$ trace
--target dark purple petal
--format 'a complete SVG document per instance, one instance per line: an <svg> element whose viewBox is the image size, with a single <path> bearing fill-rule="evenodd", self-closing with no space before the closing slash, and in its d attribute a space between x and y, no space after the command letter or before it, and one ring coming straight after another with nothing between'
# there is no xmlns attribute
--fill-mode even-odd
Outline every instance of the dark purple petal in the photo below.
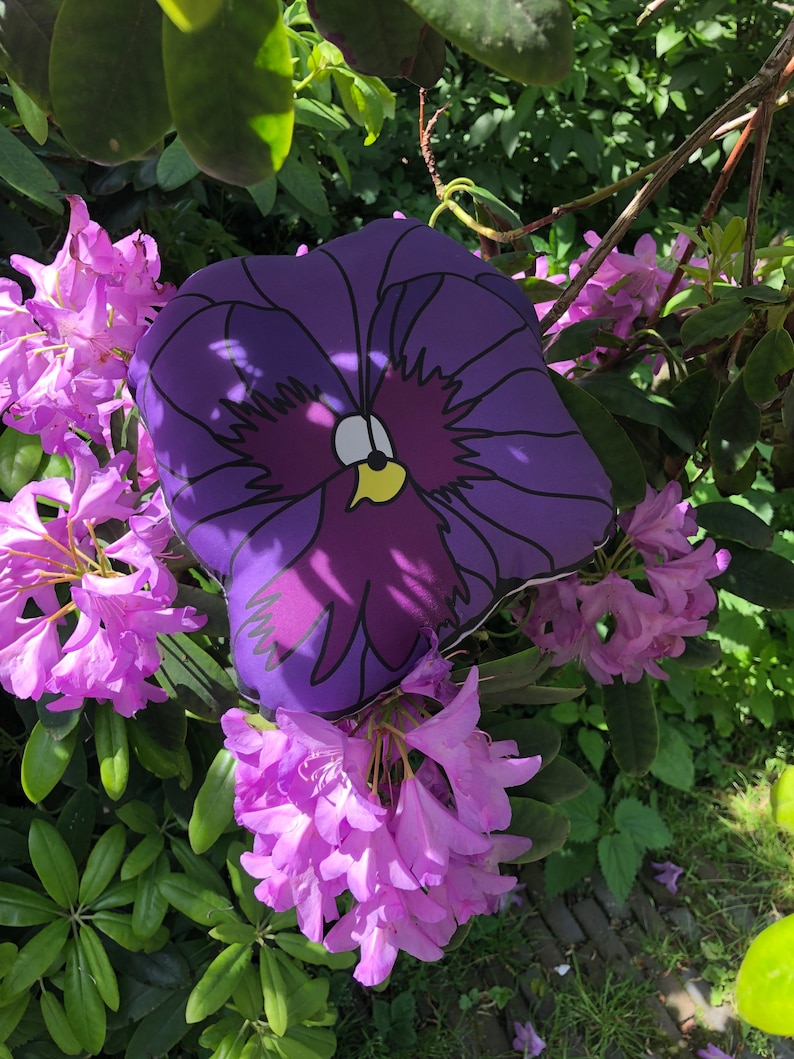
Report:
<svg viewBox="0 0 794 1059"><path fill-rule="evenodd" d="M605 536L612 519L609 481L559 399L543 364L535 311L517 286L452 241L416 221L396 220L375 223L297 258L261 257L218 263L192 277L139 344L129 374L154 447L175 525L197 555L224 583L229 603L235 661L244 690L266 707L336 714L358 708L405 677L425 649L424 627L432 629L447 648L484 620L506 595L533 579L552 577L585 561Z"/></svg>

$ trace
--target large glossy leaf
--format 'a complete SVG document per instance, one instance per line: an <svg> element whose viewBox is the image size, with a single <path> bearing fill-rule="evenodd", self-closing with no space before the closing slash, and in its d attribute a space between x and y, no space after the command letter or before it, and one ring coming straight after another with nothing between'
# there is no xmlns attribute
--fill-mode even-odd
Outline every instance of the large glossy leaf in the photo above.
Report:
<svg viewBox="0 0 794 1059"><path fill-rule="evenodd" d="M681 422L686 423L695 441L699 441L706 432L719 395L719 382L711 372L704 369L692 373L680 382L670 393L670 400L677 412Z"/></svg>
<svg viewBox="0 0 794 1059"><path fill-rule="evenodd" d="M670 400L642 390L627 379L609 375L593 375L582 381L583 387L613 414L658 427L677 445L685 452L693 453L697 445L691 428L679 415L675 406Z"/></svg>
<svg viewBox="0 0 794 1059"><path fill-rule="evenodd" d="M176 1053L172 1051L189 1030L185 1017L187 990L179 990L167 995L167 999L159 1006L144 1017L135 1027L124 1054L125 1059L148 1059L152 1056L163 1056Z"/></svg>
<svg viewBox="0 0 794 1059"><path fill-rule="evenodd" d="M64 1055L81 1055L84 1050L71 1030L63 1006L52 992L43 990L40 997L41 1014L48 1032L57 1046Z"/></svg>
<svg viewBox="0 0 794 1059"><path fill-rule="evenodd" d="M724 542L731 555L731 561L727 569L710 583L715 586L729 591L760 606L773 610L794 608L794 566L790 561L771 551L760 551L735 542Z"/></svg>
<svg viewBox="0 0 794 1059"><path fill-rule="evenodd" d="M224 0L220 14L205 28L189 34L181 33L169 19L163 23L163 57L168 95L176 130L193 161L207 174L232 184L247 186L261 182L278 170L289 152L293 123L292 63L279 0L260 0L255 4Z"/></svg>
<svg viewBox="0 0 794 1059"><path fill-rule="evenodd" d="M4 1004L13 997L30 988L37 979L41 977L60 952L70 932L71 925L69 919L62 918L48 924L23 945L16 957L9 973L3 982L0 992L0 1003Z"/></svg>
<svg viewBox="0 0 794 1059"><path fill-rule="evenodd" d="M48 66L53 27L62 0L5 0L0 7L0 67L44 110L50 110Z"/></svg>
<svg viewBox="0 0 794 1059"><path fill-rule="evenodd" d="M509 656L484 662L478 666L478 688L481 700L486 699L505 701L507 693L515 689L528 686L545 672L549 663L542 659L540 649L533 647ZM453 671L452 676L455 682L462 685L471 671L471 666Z"/></svg>
<svg viewBox="0 0 794 1059"><path fill-rule="evenodd" d="M729 501L716 501L698 505L696 510L697 524L710 535L742 543L752 548L763 550L770 547L774 538L774 532L760 517L747 508Z"/></svg>
<svg viewBox="0 0 794 1059"><path fill-rule="evenodd" d="M113 1011L118 1011L120 1001L117 977L108 957L103 944L95 932L88 924L84 923L80 928L79 935L88 968L99 993L105 1004Z"/></svg>
<svg viewBox="0 0 794 1059"><path fill-rule="evenodd" d="M265 944L260 951L259 966L265 1013L268 1023L275 1034L282 1037L288 1026L287 1006L288 994L276 956L270 947Z"/></svg>
<svg viewBox="0 0 794 1059"><path fill-rule="evenodd" d="M194 32L208 26L218 15L222 6L223 0L157 0L164 12L182 32Z"/></svg>
<svg viewBox="0 0 794 1059"><path fill-rule="evenodd" d="M567 817L559 810L542 802L530 798L510 797L512 816L510 833L531 838L532 846L529 851L517 858L515 863L527 863L537 861L563 845L570 831L570 823Z"/></svg>
<svg viewBox="0 0 794 1059"><path fill-rule="evenodd" d="M32 151L28 149L16 135L0 123L0 178L17 191L56 213L63 212L63 204L56 196L60 190L57 182L51 172Z"/></svg>
<svg viewBox="0 0 794 1059"><path fill-rule="evenodd" d="M641 502L645 495L646 479L641 459L625 432L605 409L597 397L552 371L550 376L563 402L596 455L611 481L613 502L617 508L631 507Z"/></svg>
<svg viewBox="0 0 794 1059"><path fill-rule="evenodd" d="M73 755L77 741L77 729L74 729L62 739L55 739L43 726L39 720L34 727L28 740L23 755L21 775L23 789L27 797L34 803L39 802L49 794L63 775Z"/></svg>
<svg viewBox="0 0 794 1059"><path fill-rule="evenodd" d="M186 1022L193 1023L201 1021L219 1009L232 993L237 983L252 960L252 948L250 944L234 944L226 947L210 964L192 991L188 999L185 1015Z"/></svg>
<svg viewBox="0 0 794 1059"><path fill-rule="evenodd" d="M233 819L235 768L236 761L226 749L221 748L210 765L205 778L197 794L189 823L188 834L191 846L198 855L209 850Z"/></svg>
<svg viewBox="0 0 794 1059"><path fill-rule="evenodd" d="M0 926L23 927L38 925L52 921L61 915L61 910L49 897L14 883L0 882Z"/></svg>
<svg viewBox="0 0 794 1059"><path fill-rule="evenodd" d="M565 77L571 66L573 55L573 37L570 6L566 0L408 0L412 8L437 31L479 61L517 81L541 85L552 84Z"/></svg>
<svg viewBox="0 0 794 1059"><path fill-rule="evenodd" d="M732 336L744 325L751 315L751 309L741 301L734 298L726 298L688 316L681 327L681 337L684 347L688 349L706 345L717 340Z"/></svg>
<svg viewBox="0 0 794 1059"><path fill-rule="evenodd" d="M65 841L56 829L45 820L35 819L31 823L29 831L29 849L32 863L45 889L58 904L65 908L73 907L77 903L78 889L78 876L75 861Z"/></svg>
<svg viewBox="0 0 794 1059"><path fill-rule="evenodd" d="M647 774L658 752L659 740L658 722L651 684L645 673L639 682L631 684L625 683L617 676L613 685L605 685L602 690L605 718L612 743L613 754L622 771L631 776L637 777Z"/></svg>
<svg viewBox="0 0 794 1059"><path fill-rule="evenodd" d="M23 434L7 425L0 436L0 490L11 499L20 488L30 482L35 475L42 458L42 448L40 438L36 435Z"/></svg>
<svg viewBox="0 0 794 1059"><path fill-rule="evenodd" d="M767 332L750 352L743 371L745 389L749 398L760 405L773 401L779 396L781 389L777 382L778 377L785 376L794 366L794 341L787 330L781 329Z"/></svg>
<svg viewBox="0 0 794 1059"><path fill-rule="evenodd" d="M558 726L546 721L532 719L518 718L520 719L500 720L496 723L488 725L488 732L494 740L504 740L511 739L516 741L519 756L523 757L539 755L541 759L541 770L545 769L557 756L561 743L561 734Z"/></svg>
<svg viewBox="0 0 794 1059"><path fill-rule="evenodd" d="M112 165L140 156L164 135L171 123L161 56L162 12L151 0L64 0L54 28L50 60L50 90L56 118L66 137L80 153L96 162Z"/></svg>
<svg viewBox="0 0 794 1059"><path fill-rule="evenodd" d="M551 804L562 802L577 796L587 789L589 781L584 772L571 761L558 755L550 764L529 781L515 789L515 794Z"/></svg>
<svg viewBox="0 0 794 1059"><path fill-rule="evenodd" d="M312 20L320 33L342 50L347 64L362 73L382 77L410 76L423 34L426 21L402 0L369 0L364 5L357 0L315 0L311 5Z"/></svg>
<svg viewBox="0 0 794 1059"><path fill-rule="evenodd" d="M738 1014L752 1025L770 1034L794 1035L794 1005L791 1000L794 995L794 915L789 915L765 928L752 942L739 969L735 992Z"/></svg>
<svg viewBox="0 0 794 1059"><path fill-rule="evenodd" d="M238 703L238 695L230 678L213 657L186 634L159 637L158 643L163 661L157 678L172 698L179 699L184 687L193 692L209 710L210 716L219 718L223 711Z"/></svg>
<svg viewBox="0 0 794 1059"><path fill-rule="evenodd" d="M111 799L118 800L125 792L129 775L129 749L125 719L115 711L109 703L97 704L94 721L94 737L102 784L105 791Z"/></svg>
<svg viewBox="0 0 794 1059"><path fill-rule="evenodd" d="M122 824L116 824L103 833L97 841L87 859L80 882L78 897L82 904L91 905L94 901L106 888L119 868L123 857L126 837L126 830Z"/></svg>
<svg viewBox="0 0 794 1059"><path fill-rule="evenodd" d="M709 449L715 473L721 475L733 475L747 463L759 437L761 422L761 412L746 393L743 376L738 376L724 393L713 415L709 432Z"/></svg>
<svg viewBox="0 0 794 1059"><path fill-rule="evenodd" d="M101 1052L106 1033L106 1009L93 980L79 937L70 944L64 981L64 998L66 1014L70 1028L77 1039L90 1054L96 1055Z"/></svg>

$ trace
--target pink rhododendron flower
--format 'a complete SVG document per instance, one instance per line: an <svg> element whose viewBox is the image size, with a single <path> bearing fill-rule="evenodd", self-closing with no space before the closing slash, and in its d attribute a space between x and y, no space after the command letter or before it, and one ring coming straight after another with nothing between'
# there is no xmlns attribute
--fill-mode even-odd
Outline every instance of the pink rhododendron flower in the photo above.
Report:
<svg viewBox="0 0 794 1059"><path fill-rule="evenodd" d="M499 875L499 862L517 858L529 848L530 840L496 833L510 825L510 807L504 787L527 782L540 768L540 757L518 758L515 741L492 742L477 727L480 714L475 670L460 689L449 680L450 664L441 658L433 641L431 649L395 691L354 716L334 723L316 715L277 710L277 727L236 709L223 716L226 746L237 759L235 810L237 821L254 833L253 851L243 856L244 867L258 880L257 897L279 911L295 906L300 927L307 936L336 952L361 947L361 958L354 975L364 984L375 985L388 975L400 948L423 960L437 960L457 927L475 914L495 911L499 898L515 886L515 878ZM338 899L348 890L354 903L341 914Z"/></svg>
<svg viewBox="0 0 794 1059"><path fill-rule="evenodd" d="M646 497L634 510L618 517L622 534L611 553L596 552L595 570L582 572L536 587L531 613L515 612L524 632L543 650L553 653L555 666L577 659L600 684L612 684L616 676L631 684L639 681L645 672L661 679L668 678L657 662L666 657L679 657L686 648L685 638L703 634L707 629L707 616L716 606L716 593L708 582L726 569L731 557L726 549L715 550L714 542L708 539L695 546L690 540L698 531L695 511L688 502L682 502L679 482L669 482L659 494L648 486Z"/></svg>
<svg viewBox="0 0 794 1059"><path fill-rule="evenodd" d="M174 288L158 283L160 266L156 244L151 237L138 232L113 244L105 231L89 217L85 203L77 196L67 196L72 212L65 242L49 266L19 255L12 256L11 264L35 284L34 296L22 304L20 286L7 279L0 284L0 406L6 422L22 432L40 435L45 452L65 453L67 436L76 430L111 449L110 416L115 409L133 407L126 389L127 362L136 344L154 318L155 308L166 303Z"/></svg>
<svg viewBox="0 0 794 1059"><path fill-rule="evenodd" d="M102 468L88 446L73 436L65 442L74 466L73 478L53 478L23 486L11 501L0 504L0 683L20 698L39 698L44 692L56 697L47 707L54 710L78 708L86 697L110 701L116 710L128 717L151 701L163 701L168 694L149 680L160 666L157 635L195 630L205 622L191 607L172 608L177 582L158 557L173 533L159 493L144 502L123 476L131 458L128 453L114 457ZM115 540L107 534L107 522L129 522L129 530Z"/></svg>

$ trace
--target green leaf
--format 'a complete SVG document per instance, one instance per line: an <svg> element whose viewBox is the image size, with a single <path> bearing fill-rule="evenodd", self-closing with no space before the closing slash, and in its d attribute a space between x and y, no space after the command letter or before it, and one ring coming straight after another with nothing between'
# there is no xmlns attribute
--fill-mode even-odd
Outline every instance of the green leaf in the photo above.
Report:
<svg viewBox="0 0 794 1059"><path fill-rule="evenodd" d="M267 946L263 946L260 951L259 969L264 1001L264 1008L267 1021L273 1033L282 1037L288 1028L287 1003L287 990L281 972L280 966L272 950Z"/></svg>
<svg viewBox="0 0 794 1059"><path fill-rule="evenodd" d="M118 714L109 703L97 703L94 721L94 737L102 785L108 796L114 801L122 797L126 789L129 776L129 749L126 722L125 718Z"/></svg>
<svg viewBox="0 0 794 1059"><path fill-rule="evenodd" d="M557 755L550 764L530 780L514 789L516 795L532 798L552 804L568 800L582 793L587 788L589 781L583 770L566 758Z"/></svg>
<svg viewBox="0 0 794 1059"><path fill-rule="evenodd" d="M772 786L770 797L770 803L773 819L778 826L794 834L794 765L790 765L785 768Z"/></svg>
<svg viewBox="0 0 794 1059"><path fill-rule="evenodd" d="M497 4L484 4L479 0L408 0L412 8L440 34L447 38L477 60L516 81L537 85L555 84L568 74L573 60L573 35L570 8L566 0L502 0Z"/></svg>
<svg viewBox="0 0 794 1059"><path fill-rule="evenodd" d="M790 561L771 551L759 551L734 542L725 542L732 559L726 570L711 581L712 586L727 590L753 603L771 610L781 610L794 608L794 566ZM723 542L717 541L718 546Z"/></svg>
<svg viewBox="0 0 794 1059"><path fill-rule="evenodd" d="M329 1059L336 1054L337 1043L335 1035L329 1030L318 1027L302 1026L291 1026L284 1037L276 1039L274 1043L279 1054L286 1059ZM243 1055L240 1059L253 1059L251 1057Z"/></svg>
<svg viewBox="0 0 794 1059"><path fill-rule="evenodd" d="M530 798L510 797L512 815L510 833L530 838L533 846L524 854L516 858L515 863L519 864L533 862L542 858L563 845L570 831L570 824L567 818L560 810Z"/></svg>
<svg viewBox="0 0 794 1059"><path fill-rule="evenodd" d="M0 17L0 67L45 111L50 110L48 67L52 33L61 0L5 0Z"/></svg>
<svg viewBox="0 0 794 1059"><path fill-rule="evenodd" d="M591 317L569 325L554 335L552 340L545 350L544 357L547 364L551 364L575 360L590 353L600 344L599 337L602 332L611 333L616 321L611 317ZM555 284L555 292L553 296L556 300L563 288Z"/></svg>
<svg viewBox="0 0 794 1059"><path fill-rule="evenodd" d="M249 963L232 993L231 1002L244 1018L252 1023L261 1020L263 1012L263 997L258 969ZM252 944L253 938L248 938L248 945ZM255 935L252 927L248 928Z"/></svg>
<svg viewBox="0 0 794 1059"><path fill-rule="evenodd" d="M315 0L312 9L312 19L320 34L335 43L344 38L345 59L351 68L363 73L380 77L410 77L426 23L402 0L371 0L363 5L355 0Z"/></svg>
<svg viewBox="0 0 794 1059"><path fill-rule="evenodd" d="M159 820L152 807L138 800L133 800L115 809L116 816L131 830L140 834L151 834L159 830Z"/></svg>
<svg viewBox="0 0 794 1059"><path fill-rule="evenodd" d="M563 403L598 459L611 481L613 502L618 509L635 506L645 497L646 479L641 459L625 432L594 396L581 387L569 382L553 370L550 375Z"/></svg>
<svg viewBox="0 0 794 1059"><path fill-rule="evenodd" d="M257 939L257 930L251 923L231 922L223 922L212 928L208 933L211 937L225 944L254 944Z"/></svg>
<svg viewBox="0 0 794 1059"><path fill-rule="evenodd" d="M87 859L79 885L78 898L81 904L90 906L107 888L121 863L124 853L126 834L125 828L120 824L115 824L100 836L96 842Z"/></svg>
<svg viewBox="0 0 794 1059"><path fill-rule="evenodd" d="M593 870L596 859L596 847L592 844L581 845L567 842L563 848L550 854L544 862L544 878L548 897L553 898L575 885Z"/></svg>
<svg viewBox="0 0 794 1059"><path fill-rule="evenodd" d="M125 859L121 869L120 877L124 881L138 877L144 871L159 857L164 848L164 837L162 833L158 832L151 834L145 835Z"/></svg>
<svg viewBox="0 0 794 1059"><path fill-rule="evenodd" d="M185 916L207 929L213 927L222 922L240 922L227 894L222 895L205 889L188 876L177 873L162 876L159 881L159 888L165 899Z"/></svg>
<svg viewBox="0 0 794 1059"><path fill-rule="evenodd" d="M478 666L478 688L481 701L496 700L504 703L506 694L516 689L524 688L540 677L548 669L548 663L542 659L539 648L533 647L515 654L483 663ZM473 667L467 667L452 671L452 679L461 686L468 677Z"/></svg>
<svg viewBox="0 0 794 1059"><path fill-rule="evenodd" d="M4 980L0 992L0 1004L4 1005L21 992L26 991L41 977L61 951L70 933L71 925L68 918L59 918L45 926L37 933L19 950L9 973Z"/></svg>
<svg viewBox="0 0 794 1059"><path fill-rule="evenodd" d="M17 112L26 130L33 140L41 146L45 143L49 134L49 126L46 114L18 84L9 78L9 83Z"/></svg>
<svg viewBox="0 0 794 1059"><path fill-rule="evenodd" d="M257 184L249 186L246 190L248 191L260 212L262 216L269 216L274 206L277 194L278 183L275 177L269 177L269 178Z"/></svg>
<svg viewBox="0 0 794 1059"><path fill-rule="evenodd" d="M189 1024L201 1021L219 1009L231 994L252 959L252 948L250 944L234 944L225 948L210 964L188 997L185 1018Z"/></svg>
<svg viewBox="0 0 794 1059"><path fill-rule="evenodd" d="M0 177L15 190L52 211L59 214L63 212L63 203L55 196L60 194L60 189L56 180L48 168L21 141L17 136L0 123Z"/></svg>
<svg viewBox="0 0 794 1059"><path fill-rule="evenodd" d="M699 527L710 535L728 540L742 543L751 548L764 550L770 547L774 538L774 532L760 517L744 506L728 501L717 501L699 504L695 512Z"/></svg>
<svg viewBox="0 0 794 1059"><path fill-rule="evenodd" d="M292 1027L308 1021L320 1021L326 1012L330 983L329 978L317 978L305 983L295 991L291 991L287 998L287 1013L288 1025Z"/></svg>
<svg viewBox="0 0 794 1059"><path fill-rule="evenodd" d="M599 865L607 885L618 903L623 905L630 892L642 862L642 854L630 836L621 832L604 835L598 842L597 848Z"/></svg>
<svg viewBox="0 0 794 1059"><path fill-rule="evenodd" d="M218 872L206 857L196 855L187 842L173 835L170 840L171 850L183 871L191 878L193 882L205 889L220 894L225 894L227 890L227 885Z"/></svg>
<svg viewBox="0 0 794 1059"><path fill-rule="evenodd" d="M740 966L735 989L736 1006L739 1015L764 1033L782 1035L794 1035L794 1007L791 1000L794 995L794 915L788 915L764 929L752 942Z"/></svg>
<svg viewBox="0 0 794 1059"><path fill-rule="evenodd" d="M684 653L675 658L675 663L683 669L697 669L712 668L717 665L722 655L722 650L719 642L708 637L686 637Z"/></svg>
<svg viewBox="0 0 794 1059"><path fill-rule="evenodd" d="M167 871L167 859L164 855L146 869L137 877L136 892L132 915L132 926L135 933L142 941L151 938L160 927L168 909L168 902L159 888L159 883Z"/></svg>
<svg viewBox="0 0 794 1059"><path fill-rule="evenodd" d="M180 138L176 136L173 141L166 147L158 162L156 173L158 185L165 191L172 191L183 186L195 177L201 171L189 155Z"/></svg>
<svg viewBox="0 0 794 1059"><path fill-rule="evenodd" d="M179 752L184 745L187 732L187 720L184 707L174 700L161 703L152 703L143 711L139 712L132 724L145 732L147 737L159 747L168 752Z"/></svg>
<svg viewBox="0 0 794 1059"><path fill-rule="evenodd" d="M113 1011L119 1011L119 992L117 979L106 952L104 946L90 925L83 923L79 930L79 936L87 964L98 991L105 1004Z"/></svg>
<svg viewBox="0 0 794 1059"><path fill-rule="evenodd" d="M518 756L525 757L540 755L542 771L557 757L561 743L561 734L559 728L550 722L531 719L520 718L507 720L502 719L488 725L487 731L493 740L515 740L518 748Z"/></svg>
<svg viewBox="0 0 794 1059"><path fill-rule="evenodd" d="M25 927L43 924L60 918L61 910L49 897L17 884L0 882L0 926Z"/></svg>
<svg viewBox="0 0 794 1059"><path fill-rule="evenodd" d="M144 947L144 939L139 938L133 928L131 916L110 911L97 911L92 914L92 923L95 927L122 947L132 952L138 951Z"/></svg>
<svg viewBox="0 0 794 1059"><path fill-rule="evenodd" d="M591 783L587 790L577 797L565 803L563 810L570 823L570 842L585 843L590 842L598 836L600 830L598 823L605 796L602 788L597 783Z"/></svg>
<svg viewBox="0 0 794 1059"><path fill-rule="evenodd" d="M29 991L21 994L12 1002L0 1008L0 1042L9 1038L16 1028L26 1011L31 995ZM6 1047L6 1054L2 1050L5 1046L0 1043L0 1059L14 1059Z"/></svg>
<svg viewBox="0 0 794 1059"><path fill-rule="evenodd" d="M259 0L255 5L225 0L219 13L207 27L184 35L168 20L164 21L162 50L169 101L176 129L191 158L205 172L218 179L241 186L257 185L278 170L289 152L293 125L292 63L279 0Z"/></svg>
<svg viewBox="0 0 794 1059"><path fill-rule="evenodd" d="M586 759L598 774L606 756L606 748L604 738L598 730L581 727L577 731L577 742Z"/></svg>
<svg viewBox="0 0 794 1059"><path fill-rule="evenodd" d="M529 296L534 305L545 304L556 299L560 292L559 285L541 277L531 276L517 281L522 290ZM556 362L556 350L550 349L551 356L545 361L550 364Z"/></svg>
<svg viewBox="0 0 794 1059"><path fill-rule="evenodd" d="M209 850L234 818L234 807L235 759L225 748L221 748L207 770L207 774L196 796L188 828L188 838L195 853L201 854Z"/></svg>
<svg viewBox="0 0 794 1059"><path fill-rule="evenodd" d="M686 318L681 328L681 338L684 348L688 350L707 345L719 339L725 339L735 334L749 320L752 310L743 302L734 298L726 298L693 313Z"/></svg>
<svg viewBox="0 0 794 1059"><path fill-rule="evenodd" d="M615 823L619 831L629 836L640 850L666 848L672 844L672 836L656 810L632 797L625 797L616 805L613 816Z"/></svg>
<svg viewBox="0 0 794 1059"><path fill-rule="evenodd" d="M627 379L609 375L592 375L582 381L582 387L600 402L610 413L655 426L664 432L668 438L681 448L684 452L693 453L696 447L696 440L689 425L679 417L676 407L669 399L641 390Z"/></svg>
<svg viewBox="0 0 794 1059"><path fill-rule="evenodd" d="M218 718L228 708L237 705L238 696L230 677L210 655L185 633L158 637L158 645L163 661L158 672L158 681L172 698L179 698L179 686L184 686L195 693L210 709L211 715Z"/></svg>
<svg viewBox="0 0 794 1059"><path fill-rule="evenodd" d="M174 1055L183 1050L172 1051L189 1030L185 1017L187 990L180 990L167 996L165 1001L139 1021L134 1032L130 1038L124 1055L126 1059L149 1059L153 1056ZM198 1053L192 1048L181 1053L193 1055Z"/></svg>
<svg viewBox="0 0 794 1059"><path fill-rule="evenodd" d="M52 101L57 121L70 143L85 157L106 165L113 165L141 156L168 132L171 122L161 56L162 13L150 0L104 0L100 5L93 0L63 0L53 33L49 70Z"/></svg>
<svg viewBox="0 0 794 1059"><path fill-rule="evenodd" d="M295 147L284 162L278 175L278 184L299 202L298 203L310 213L320 217L329 215L330 209L314 156L310 156L309 160L304 160Z"/></svg>
<svg viewBox="0 0 794 1059"><path fill-rule="evenodd" d="M149 772L161 779L177 778L184 789L188 786L192 777L192 765L190 757L184 745L178 750L170 750L163 747L143 726L136 717L128 723L127 731L137 760Z"/></svg>
<svg viewBox="0 0 794 1059"><path fill-rule="evenodd" d="M55 828L45 820L35 819L30 823L29 836L29 849L32 863L45 889L53 899L64 908L70 908L76 905L78 893L78 876L75 861L65 841Z"/></svg>
<svg viewBox="0 0 794 1059"><path fill-rule="evenodd" d="M273 941L285 952L291 957L311 964L329 967L333 969L344 969L353 965L357 959L356 954L352 952L346 952L331 953L320 943L311 941L301 934L293 932L280 932L273 935Z"/></svg>
<svg viewBox="0 0 794 1059"><path fill-rule="evenodd" d="M659 752L650 770L655 778L676 789L687 791L693 789L695 776L692 749L678 730L662 720L660 724L660 741Z"/></svg>
<svg viewBox="0 0 794 1059"><path fill-rule="evenodd" d="M255 895L254 890L256 882L242 867L240 863L240 856L248 848L239 842L235 842L229 845L226 867L232 884L233 890L243 913L251 924L258 925L270 912Z"/></svg>
<svg viewBox="0 0 794 1059"><path fill-rule="evenodd" d="M765 404L774 400L779 396L782 388L777 381L778 377L786 375L794 366L794 342L788 331L783 328L767 332L759 341L751 351L744 366L743 375L745 391L750 399L759 404Z"/></svg>
<svg viewBox="0 0 794 1059"><path fill-rule="evenodd" d="M719 395L719 382L713 374L706 369L701 369L684 378L672 391L669 396L681 422L686 423L694 440L699 443L706 433Z"/></svg>
<svg viewBox="0 0 794 1059"><path fill-rule="evenodd" d="M186 33L195 32L208 26L218 15L223 5L223 0L157 0L161 8L179 30Z"/></svg>
<svg viewBox="0 0 794 1059"><path fill-rule="evenodd" d="M651 767L658 751L659 741L658 722L651 683L646 673L638 683L626 684L617 676L613 685L604 685L602 689L605 718L612 743L613 754L621 770L629 776L637 777L645 775Z"/></svg>
<svg viewBox="0 0 794 1059"><path fill-rule="evenodd" d="M63 1006L53 993L43 989L41 994L40 1001L41 1014L48 1032L56 1045L65 1055L80 1055L83 1051L83 1047L72 1032Z"/></svg>
<svg viewBox="0 0 794 1059"><path fill-rule="evenodd" d="M77 728L73 730L60 740L54 738L41 723L37 721L30 735L23 754L21 770L21 780L24 793L32 803L39 803L51 792L63 775L73 755L77 742Z"/></svg>
<svg viewBox="0 0 794 1059"><path fill-rule="evenodd" d="M71 943L68 953L64 981L64 1001L66 1014L70 1028L77 1039L88 1052L95 1055L101 1053L106 1033L106 1010L90 972L79 937Z"/></svg>

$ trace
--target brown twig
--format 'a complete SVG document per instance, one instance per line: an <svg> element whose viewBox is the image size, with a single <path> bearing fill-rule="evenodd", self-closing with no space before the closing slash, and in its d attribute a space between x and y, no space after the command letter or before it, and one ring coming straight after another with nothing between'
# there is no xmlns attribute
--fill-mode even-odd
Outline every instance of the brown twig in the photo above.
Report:
<svg viewBox="0 0 794 1059"><path fill-rule="evenodd" d="M422 86L419 90L419 136L421 152L439 199L443 199L445 186L439 174L431 142L433 132L439 118L449 107L448 103L436 111L425 125L425 109L427 101L427 89Z"/></svg>
<svg viewBox="0 0 794 1059"><path fill-rule="evenodd" d="M645 21L657 14L660 8L670 1L668 0L650 0L650 2L646 4L645 8L641 14L637 19L636 23L639 28Z"/></svg>
<svg viewBox="0 0 794 1059"><path fill-rule="evenodd" d="M771 84L777 84L781 74L789 62L794 51L794 19L792 19L775 47L757 74L696 129L672 154L636 195L592 252L576 276L566 288L542 321L541 328L545 332L562 316L613 249L660 190L686 162L690 155L710 139L715 130L754 100L766 93Z"/></svg>

